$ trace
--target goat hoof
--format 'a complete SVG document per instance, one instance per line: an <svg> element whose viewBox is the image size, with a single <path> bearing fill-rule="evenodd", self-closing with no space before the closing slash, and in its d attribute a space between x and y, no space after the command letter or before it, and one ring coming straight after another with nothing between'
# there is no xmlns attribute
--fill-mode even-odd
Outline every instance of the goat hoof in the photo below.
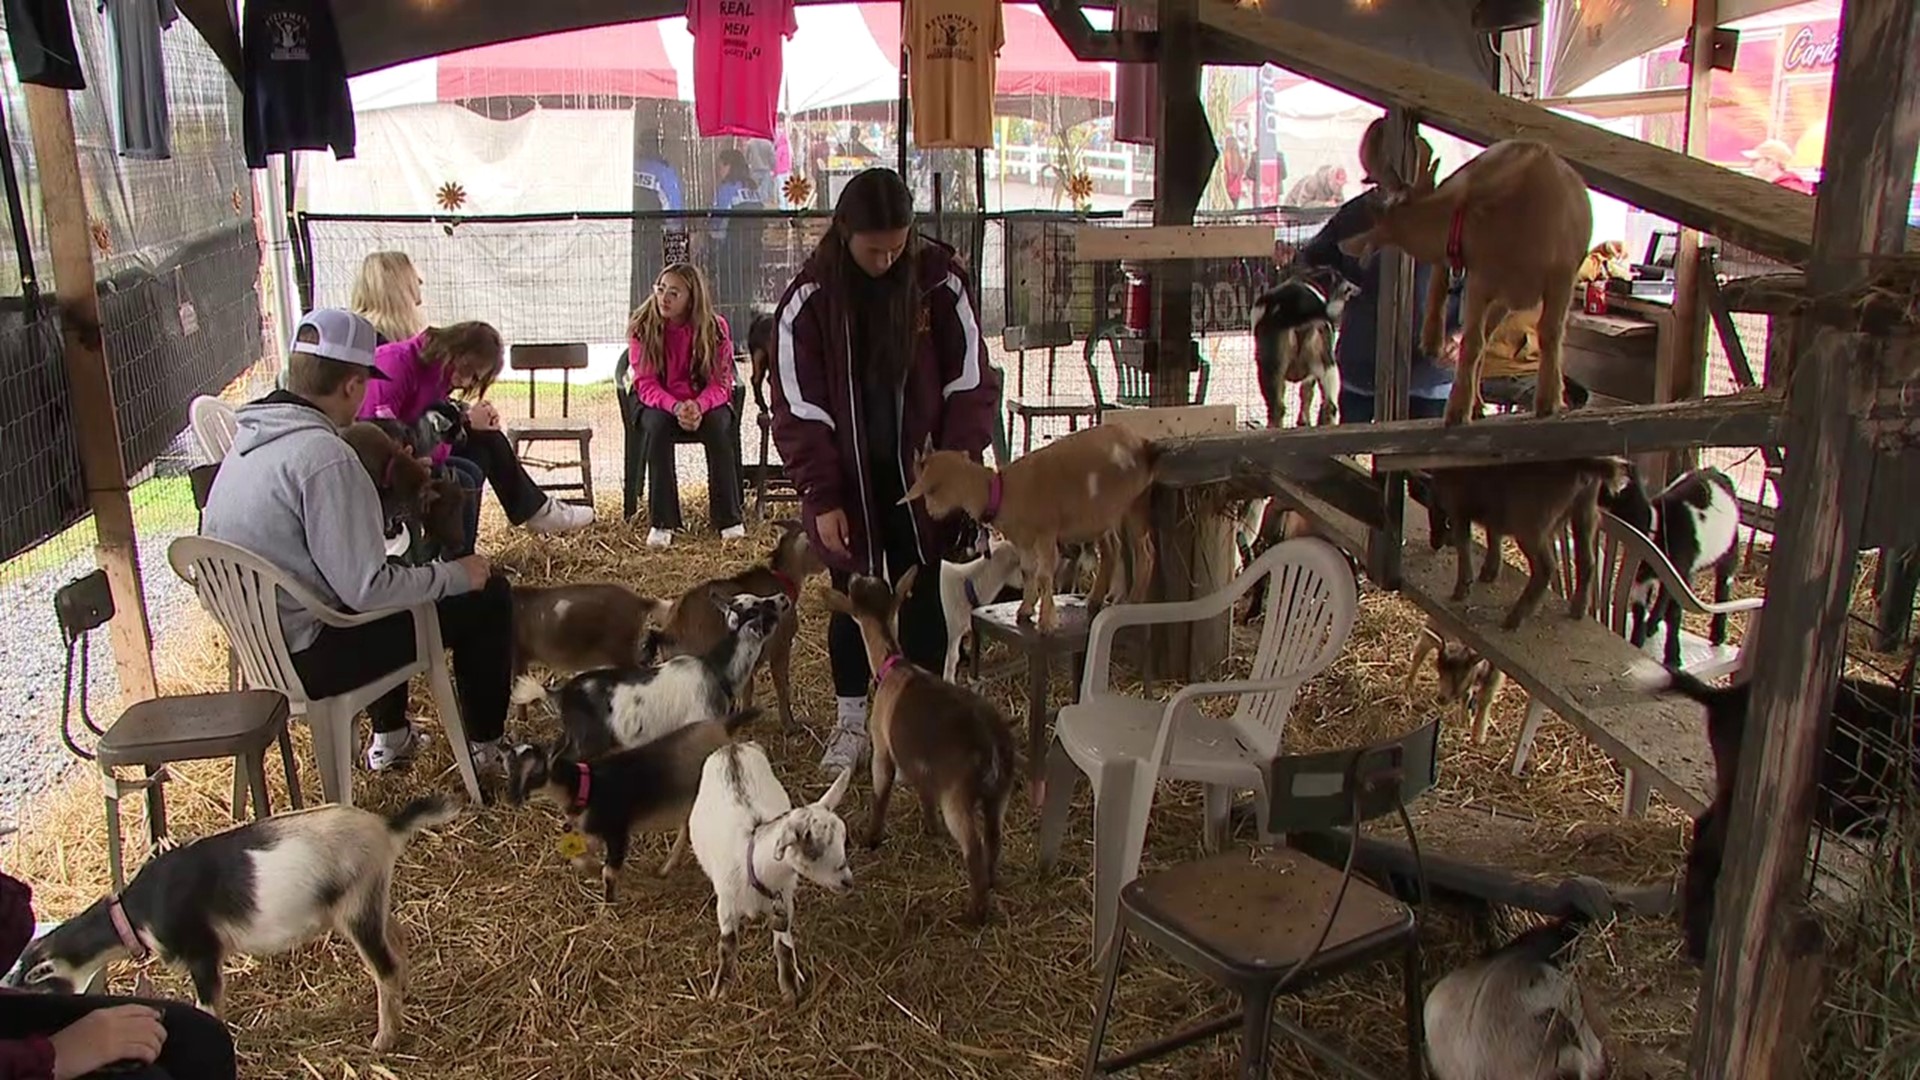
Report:
<svg viewBox="0 0 1920 1080"><path fill-rule="evenodd" d="M1523 618L1517 614L1507 616L1502 622L1502 629L1508 631L1516 631L1522 624Z"/></svg>
<svg viewBox="0 0 1920 1080"><path fill-rule="evenodd" d="M883 844L884 836L870 834L863 839L863 845L868 851L876 850Z"/></svg>
<svg viewBox="0 0 1920 1080"><path fill-rule="evenodd" d="M1471 591L1467 588L1456 588L1450 595L1450 599L1454 602L1465 602L1468 598Z"/></svg>
<svg viewBox="0 0 1920 1080"><path fill-rule="evenodd" d="M377 1034L371 1045L371 1049L377 1053L385 1053L391 1051L397 1044L399 1040L397 1032L383 1031Z"/></svg>

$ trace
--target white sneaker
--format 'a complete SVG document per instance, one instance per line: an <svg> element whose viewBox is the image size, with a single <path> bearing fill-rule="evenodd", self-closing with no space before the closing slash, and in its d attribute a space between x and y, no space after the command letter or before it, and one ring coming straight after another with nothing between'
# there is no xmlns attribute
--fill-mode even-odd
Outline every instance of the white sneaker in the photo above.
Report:
<svg viewBox="0 0 1920 1080"><path fill-rule="evenodd" d="M366 755L367 766L371 771L380 772L409 764L414 760L427 741L427 736L410 724L407 728L395 733L375 733L367 748Z"/></svg>
<svg viewBox="0 0 1920 1080"><path fill-rule="evenodd" d="M645 541L647 546L655 548L666 548L672 545L673 537L673 531L655 528L649 531Z"/></svg>
<svg viewBox="0 0 1920 1080"><path fill-rule="evenodd" d="M591 507L576 505L549 498L542 508L525 523L525 527L531 532L538 534L559 534L577 531L584 528L593 522L595 514Z"/></svg>
<svg viewBox="0 0 1920 1080"><path fill-rule="evenodd" d="M867 701L865 697L845 697L837 699L837 716L836 725L821 759L820 767L828 776L836 776L844 770L855 767L864 759L869 743L867 735Z"/></svg>
<svg viewBox="0 0 1920 1080"><path fill-rule="evenodd" d="M743 525L735 525L722 530L720 534L721 538L727 540L745 539L746 535L746 531Z"/></svg>

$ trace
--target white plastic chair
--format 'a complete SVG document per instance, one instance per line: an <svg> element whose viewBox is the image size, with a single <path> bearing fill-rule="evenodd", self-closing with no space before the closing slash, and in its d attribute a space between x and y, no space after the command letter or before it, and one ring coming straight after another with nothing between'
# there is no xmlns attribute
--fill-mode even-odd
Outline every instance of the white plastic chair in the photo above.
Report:
<svg viewBox="0 0 1920 1080"><path fill-rule="evenodd" d="M1092 623L1080 701L1060 711L1049 761L1039 843L1041 865L1050 865L1058 855L1078 770L1090 779L1094 797L1094 955L1096 962L1115 926L1120 889L1137 874L1156 782L1161 778L1206 784L1207 848L1216 850L1224 840L1233 793L1252 789L1262 835L1268 830L1262 766L1279 752L1285 724L1299 686L1328 667L1345 645L1357 614L1357 588L1352 569L1335 547L1314 537L1275 544L1222 591L1191 601L1112 606L1102 611ZM1257 581L1270 575L1263 626L1254 662L1247 679L1188 684L1165 703L1117 694L1109 686L1113 641L1124 627L1199 621L1227 614ZM1235 712L1222 719L1197 710L1201 699L1237 698Z"/></svg>
<svg viewBox="0 0 1920 1080"><path fill-rule="evenodd" d="M1632 592L1641 566L1650 568L1661 597L1674 597L1683 612L1712 616L1757 611L1764 605L1764 598L1756 597L1717 602L1705 601L1652 540L1633 525L1604 510L1600 513L1600 551L1594 575L1595 617L1622 638L1629 638ZM1682 671L1706 680L1734 673L1742 668L1747 641L1756 640L1750 631L1739 644L1716 644L1682 628L1679 632ZM1534 737L1550 709L1531 697L1511 768L1513 776L1523 776ZM1644 812L1651 788L1630 769L1624 769L1626 790L1622 806L1622 814L1633 815ZM1647 611L1649 627L1642 651L1657 663L1663 660L1666 631L1663 623L1653 622L1658 608ZM1570 537L1564 535L1560 542L1561 595L1571 588Z"/></svg>
<svg viewBox="0 0 1920 1080"><path fill-rule="evenodd" d="M211 464L222 461L231 448L237 428L236 412L232 406L219 398L201 394L193 399L189 408L190 425L202 456Z"/></svg>
<svg viewBox="0 0 1920 1080"><path fill-rule="evenodd" d="M326 625L345 628L366 624L396 613L390 610L348 615L331 608L264 559L237 546L211 538L187 536L172 541L167 554L176 573L194 587L202 603L226 631L248 686L281 691L289 700L292 713L310 723L325 801L351 804L354 754L354 718L363 708L416 674L426 674L446 738L471 800L478 805L483 799L449 672L435 605L430 602L410 608L415 628L415 660L347 694L318 700L309 697L292 663L279 616L277 594L282 592Z"/></svg>

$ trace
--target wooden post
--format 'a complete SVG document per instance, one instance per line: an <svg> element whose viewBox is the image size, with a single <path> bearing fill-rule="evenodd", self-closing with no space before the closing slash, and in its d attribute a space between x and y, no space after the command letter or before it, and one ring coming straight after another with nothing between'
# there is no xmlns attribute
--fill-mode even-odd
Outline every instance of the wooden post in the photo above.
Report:
<svg viewBox="0 0 1920 1080"><path fill-rule="evenodd" d="M1157 0L1160 49L1157 84L1154 225L1191 226L1203 190L1218 155L1201 97L1201 66L1199 54L1197 0ZM1152 314L1154 333L1148 365L1151 401L1156 405L1183 405L1188 403L1189 382L1194 366L1192 311L1193 264L1188 259L1155 264L1152 269Z"/></svg>
<svg viewBox="0 0 1920 1080"><path fill-rule="evenodd" d="M1424 300L1414 295L1415 278L1413 261L1404 251L1394 248L1379 251L1380 269L1374 392L1374 421L1381 422L1408 419L1411 357L1417 345L1411 324L1416 305ZM1397 589L1401 579L1401 548L1406 496L1405 473L1380 471L1376 462L1375 475L1381 489L1385 527L1370 534L1368 548L1369 576L1384 588ZM1419 133L1411 112L1398 107L1388 109L1382 146L1401 176L1413 176L1418 158L1415 143ZM1447 266L1434 266L1433 274L1448 274Z"/></svg>
<svg viewBox="0 0 1920 1080"><path fill-rule="evenodd" d="M30 84L24 87L51 252L55 294L60 312L75 431L96 532L97 559L108 576L117 613L111 624L111 638L123 700L130 702L154 698L157 690L126 472L120 449L120 434L104 346L92 256L92 235L78 160L70 102L66 90Z"/></svg>
<svg viewBox="0 0 1920 1080"><path fill-rule="evenodd" d="M1813 323L1800 328L1806 351L1792 371L1780 516L1767 584L1767 618L1757 643L1748 734L1734 796L1693 1053L1692 1074L1710 1080L1767 1080L1798 1075L1804 1032L1812 1010L1813 954L1802 904L1807 843L1836 685L1844 660L1846 618L1874 456L1862 421L1887 373L1890 342ZM1920 46L1920 6L1909 0L1845 0L1840 17L1840 42L1806 291L1812 296L1837 296L1861 285L1870 270L1861 253L1894 253L1904 247L1906 206L1920 137L1920 70L1911 62Z"/></svg>
<svg viewBox="0 0 1920 1080"><path fill-rule="evenodd" d="M1704 388L1705 360L1704 314L1700 300L1701 247L1702 235L1698 230L1683 227L1679 230L1675 269L1672 333L1661 345L1671 363L1663 400L1678 401L1700 396ZM1683 152L1693 158L1704 156L1708 136L1712 73L1712 44L1718 16L1718 0L1694 0L1689 40L1691 51L1683 132ZM1697 452L1686 451L1667 454L1661 475L1648 477L1649 483L1662 483L1695 463Z"/></svg>

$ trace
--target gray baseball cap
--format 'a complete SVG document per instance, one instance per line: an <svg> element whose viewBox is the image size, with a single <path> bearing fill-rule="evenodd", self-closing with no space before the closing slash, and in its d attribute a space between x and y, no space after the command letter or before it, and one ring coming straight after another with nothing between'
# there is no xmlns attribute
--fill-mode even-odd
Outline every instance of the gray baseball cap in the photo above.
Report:
<svg viewBox="0 0 1920 1080"><path fill-rule="evenodd" d="M302 352L346 363L366 367L370 378L383 380L388 377L375 365L376 330L364 317L346 309L325 308L312 311L301 318L294 328L290 352ZM300 332L308 328L312 329L318 341L304 342L299 340Z"/></svg>

